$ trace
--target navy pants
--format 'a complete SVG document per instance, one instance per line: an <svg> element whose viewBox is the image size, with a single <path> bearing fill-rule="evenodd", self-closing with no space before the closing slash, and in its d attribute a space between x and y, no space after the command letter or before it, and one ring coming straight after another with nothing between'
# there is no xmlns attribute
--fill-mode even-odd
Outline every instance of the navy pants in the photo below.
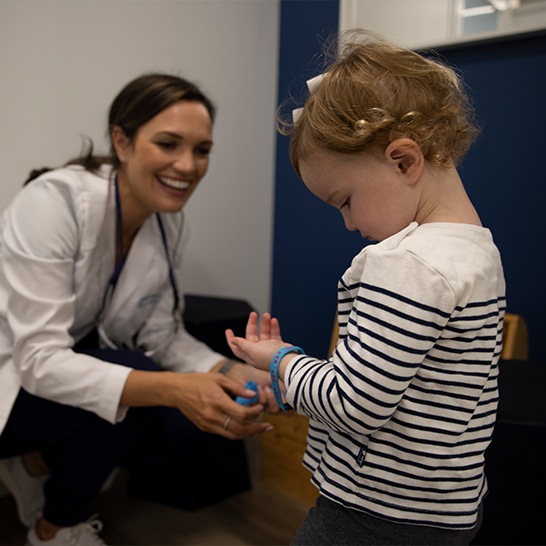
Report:
<svg viewBox="0 0 546 546"><path fill-rule="evenodd" d="M181 450L191 449L192 441L204 434L177 410L172 408L131 408L124 420L114 425L88 411L54 402L32 395L21 388L4 430L0 436L0 458L15 456L39 450L52 472L44 487L46 501L43 514L48 521L59 526L72 526L86 519L90 514L90 505L115 467L132 467L172 462L180 458ZM158 366L149 358L139 353L127 350L93 349L79 347L75 349L105 361L125 365L135 369L161 372Z"/></svg>

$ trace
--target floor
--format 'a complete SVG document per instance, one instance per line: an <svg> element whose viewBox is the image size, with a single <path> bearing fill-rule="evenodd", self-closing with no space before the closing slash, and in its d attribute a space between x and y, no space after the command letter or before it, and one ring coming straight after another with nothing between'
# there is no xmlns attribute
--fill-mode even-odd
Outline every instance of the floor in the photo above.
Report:
<svg viewBox="0 0 546 546"><path fill-rule="evenodd" d="M290 544L292 537L309 509L299 502L278 493L260 484L258 471L255 467L251 469L253 476L253 489L196 511L187 511L129 497L125 494L126 475L121 471L108 491L102 493L97 500L95 508L104 526L101 537L110 546L206 545L215 546L241 545L270 546ZM18 521L15 505L10 495L0 497L0 546L21 546L25 544L26 528Z"/></svg>

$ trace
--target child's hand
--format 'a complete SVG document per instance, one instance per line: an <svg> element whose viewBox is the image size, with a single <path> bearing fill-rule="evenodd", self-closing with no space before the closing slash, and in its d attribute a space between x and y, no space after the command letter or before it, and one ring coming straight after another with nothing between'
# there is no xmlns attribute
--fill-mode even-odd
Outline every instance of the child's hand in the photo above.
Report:
<svg viewBox="0 0 546 546"><path fill-rule="evenodd" d="M258 316L256 312L251 312L246 327L245 338L236 337L231 329L226 330L226 339L231 349L236 356L254 367L264 370L268 370L270 365L271 360L277 351L282 348L290 345L282 341L279 323L277 319L271 317L270 313L265 313L262 317L261 323L258 328Z"/></svg>

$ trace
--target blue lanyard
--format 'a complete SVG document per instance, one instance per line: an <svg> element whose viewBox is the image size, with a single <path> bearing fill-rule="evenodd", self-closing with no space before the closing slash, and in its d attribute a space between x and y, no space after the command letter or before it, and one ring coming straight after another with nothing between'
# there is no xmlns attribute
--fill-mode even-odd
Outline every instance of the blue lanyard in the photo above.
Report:
<svg viewBox="0 0 546 546"><path fill-rule="evenodd" d="M160 215L156 213L156 216L161 234L162 239L169 270L169 276L170 282L173 292L174 303L173 308L173 313L178 309L179 305L179 294L170 256L168 249L168 243L166 234Z"/></svg>
<svg viewBox="0 0 546 546"><path fill-rule="evenodd" d="M116 173L115 180L116 219L118 247L119 254L114 271L110 279L109 284L114 288L120 275L125 262L125 258L123 244L123 225L118 177ZM156 214L157 219L161 235L163 245L169 270L169 279L173 292L174 303L173 306L173 313L175 313L179 306L180 299L171 259L168 248L168 242L165 230L160 215Z"/></svg>
<svg viewBox="0 0 546 546"><path fill-rule="evenodd" d="M125 260L123 244L123 231L122 216L118 177L116 173L115 180L115 190L116 212L116 224L118 248L119 255L118 255L115 268L110 280L110 284L115 285L116 284L124 264Z"/></svg>

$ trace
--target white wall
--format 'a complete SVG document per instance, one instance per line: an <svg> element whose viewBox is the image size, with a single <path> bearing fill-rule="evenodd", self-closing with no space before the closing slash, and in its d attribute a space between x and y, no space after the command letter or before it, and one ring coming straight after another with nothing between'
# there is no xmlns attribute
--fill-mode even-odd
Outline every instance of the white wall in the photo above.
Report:
<svg viewBox="0 0 546 546"><path fill-rule="evenodd" d="M376 32L398 43L403 46L413 48L426 47L432 44L444 43L450 32L451 24L449 13L451 6L452 0L340 0L340 29L347 29L361 27Z"/></svg>
<svg viewBox="0 0 546 546"><path fill-rule="evenodd" d="M340 0L340 29L343 30L360 27L374 31L406 47L414 49L429 48L539 30L546 28L546 0L536 0L511 10L495 12L494 26L488 30L483 29L478 33L478 26L473 33L464 33L462 10L464 4L463 0Z"/></svg>
<svg viewBox="0 0 546 546"><path fill-rule="evenodd" d="M209 172L186 208L192 235L186 257L186 292L243 298L261 311L269 309L271 261L273 175L275 135L274 114L276 104L279 9L279 0L0 0L0 211L19 189L30 168L59 165L80 152L82 134L92 137L99 152L108 151L104 136L107 111L112 99L126 82L146 71L169 71L196 81L212 97L219 109L214 135L215 144Z"/></svg>

